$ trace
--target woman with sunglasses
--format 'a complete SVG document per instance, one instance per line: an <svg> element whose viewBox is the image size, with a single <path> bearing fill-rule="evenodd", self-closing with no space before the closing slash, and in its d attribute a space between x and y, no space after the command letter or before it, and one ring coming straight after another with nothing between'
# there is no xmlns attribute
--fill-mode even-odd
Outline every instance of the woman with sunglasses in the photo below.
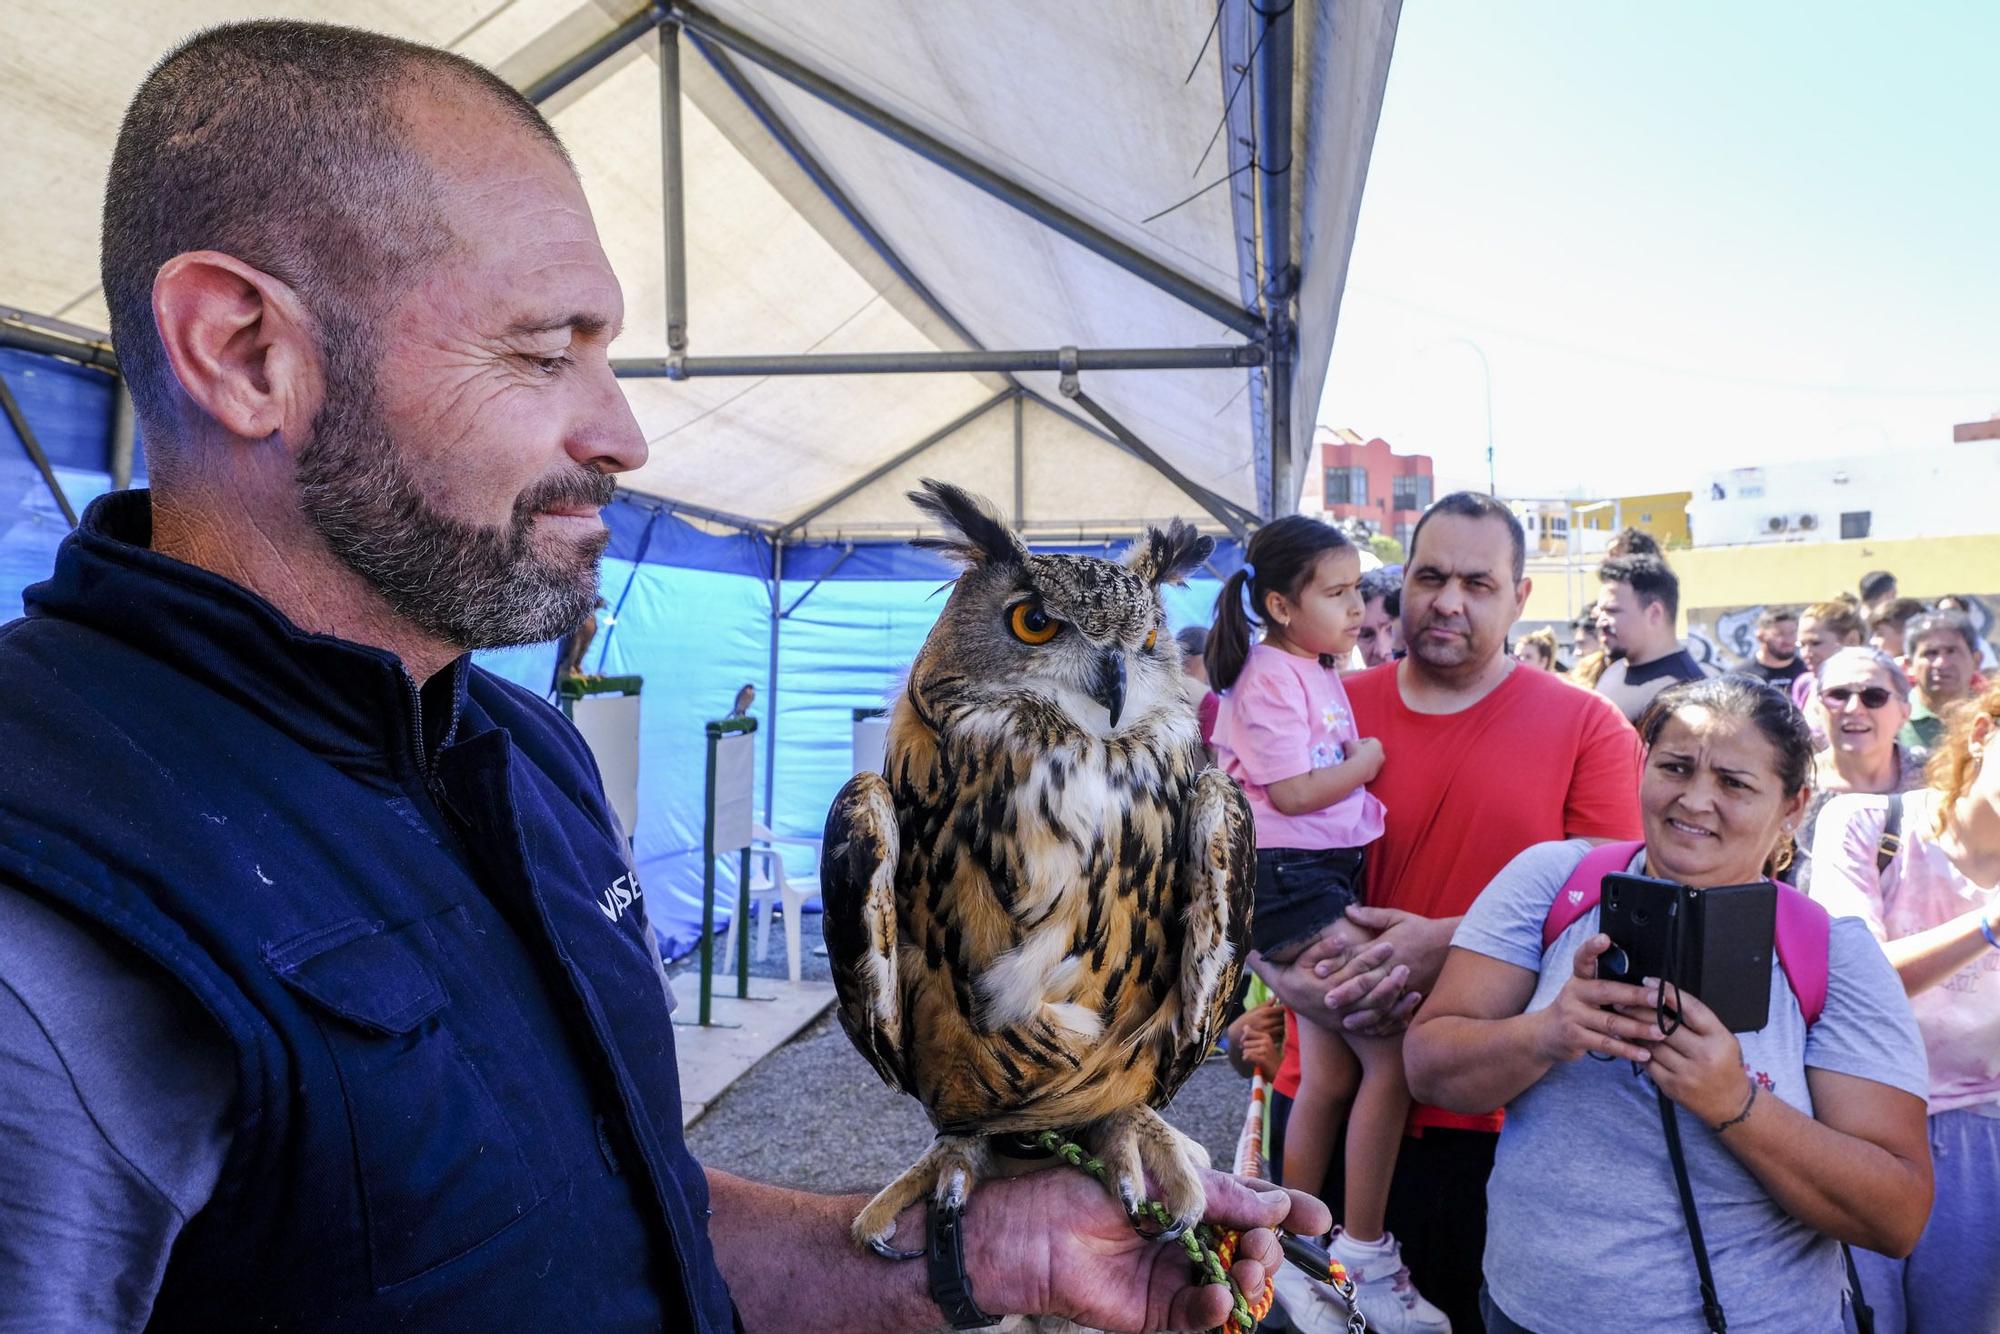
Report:
<svg viewBox="0 0 2000 1334"><path fill-rule="evenodd" d="M1899 838L1885 843L1890 801L1884 797L1846 796L1827 805L1815 841L1814 897L1836 914L1853 914L1880 938L1911 999L1929 1061L1929 1137L1937 1169L1935 1210L1912 1255L1901 1261L1857 1251L1855 1258L1882 1334L2000 1329L2000 1068L2000 895L2000 759L1993 758L2000 729L2000 687L1993 687L1961 711L1929 765L1929 785L1904 797Z"/></svg>
<svg viewBox="0 0 2000 1334"><path fill-rule="evenodd" d="M1597 962L1611 945L1592 909L1543 947L1552 908L1590 847L1578 840L1530 846L1485 889L1459 927L1440 979L1405 1038L1411 1092L1425 1102L1466 1115L1507 1108L1488 1191L1484 1300L1488 1334L1597 1334L1614 1329L1699 1333L1708 1327L1655 1089L1671 1100L1721 1305L1731 1334L1831 1334L1841 1328L1844 1274L1839 1241L1897 1254L1915 1243L1931 1204L1921 1041L1896 974L1861 921L1833 920L1827 942L1825 1005L1809 1025L1782 964L1772 960L1769 1020L1760 1031L1732 1034L1700 999L1683 992L1667 1015L1657 988L1597 979ZM1779 690L1745 677L1729 676L1670 686L1639 720L1646 751L1639 798L1646 841L1628 869L1701 889L1758 881L1769 872L1806 803L1813 751L1803 719Z"/></svg>
<svg viewBox="0 0 2000 1334"><path fill-rule="evenodd" d="M1812 865L1809 853L1821 811L1834 796L1853 793L1882 794L1910 791L1923 785L1922 765L1895 738L1910 716L1910 681L1893 658L1872 647L1842 647L1819 666L1816 698L1808 700L1808 720L1815 733L1826 736L1828 746L1817 755L1813 785L1814 791L1795 837L1792 862L1778 877L1810 893Z"/></svg>

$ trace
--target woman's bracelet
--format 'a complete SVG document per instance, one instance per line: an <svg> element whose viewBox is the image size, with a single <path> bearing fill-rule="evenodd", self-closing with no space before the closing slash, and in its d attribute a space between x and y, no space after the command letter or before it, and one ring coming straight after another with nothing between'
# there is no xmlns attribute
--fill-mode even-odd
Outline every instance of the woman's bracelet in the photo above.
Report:
<svg viewBox="0 0 2000 1334"><path fill-rule="evenodd" d="M1995 949L2000 949L2000 938L1996 938L1991 917L1982 917L1980 921L1980 932L1988 944Z"/></svg>
<svg viewBox="0 0 2000 1334"><path fill-rule="evenodd" d="M1759 1090L1759 1085L1753 1078L1750 1082L1750 1091L1741 1111L1734 1117L1716 1126L1714 1131L1719 1135L1733 1126L1747 1119L1757 1098Z"/></svg>

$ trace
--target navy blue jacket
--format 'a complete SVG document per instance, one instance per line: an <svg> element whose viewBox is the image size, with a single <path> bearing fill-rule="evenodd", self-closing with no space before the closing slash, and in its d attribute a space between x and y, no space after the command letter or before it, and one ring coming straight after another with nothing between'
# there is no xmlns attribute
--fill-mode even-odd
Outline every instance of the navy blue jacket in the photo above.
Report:
<svg viewBox="0 0 2000 1334"><path fill-rule="evenodd" d="M150 551L150 497L131 491L100 498L61 549L52 579L27 591L28 616L0 630L0 877L99 924L159 963L205 1006L236 1051L234 1147L215 1195L176 1242L154 1313L158 1328L731 1330L736 1320L708 1241L706 1180L684 1144L670 1015L634 906L637 897L591 756L557 710L461 660L420 691L391 653L301 632L269 604L228 581Z"/></svg>

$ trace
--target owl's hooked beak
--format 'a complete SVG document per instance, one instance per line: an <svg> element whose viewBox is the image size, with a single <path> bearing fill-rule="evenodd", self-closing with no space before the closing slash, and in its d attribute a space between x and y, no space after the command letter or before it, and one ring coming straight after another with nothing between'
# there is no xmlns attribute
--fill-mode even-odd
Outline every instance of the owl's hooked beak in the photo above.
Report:
<svg viewBox="0 0 2000 1334"><path fill-rule="evenodd" d="M1105 652L1100 660L1098 673L1091 697L1108 709L1110 726L1115 728L1123 709L1127 679L1126 657L1122 650L1112 649Z"/></svg>

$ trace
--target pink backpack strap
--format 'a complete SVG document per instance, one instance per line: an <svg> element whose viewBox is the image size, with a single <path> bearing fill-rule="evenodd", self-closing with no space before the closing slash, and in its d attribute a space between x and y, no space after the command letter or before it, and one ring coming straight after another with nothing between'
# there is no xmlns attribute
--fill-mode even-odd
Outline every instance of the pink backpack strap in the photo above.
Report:
<svg viewBox="0 0 2000 1334"><path fill-rule="evenodd" d="M1603 876L1624 871L1644 844L1640 840L1600 844L1589 850L1559 890L1545 920L1541 946L1545 953L1565 931L1585 914L1597 907L1601 897Z"/></svg>
<svg viewBox="0 0 2000 1334"><path fill-rule="evenodd" d="M1774 938L1778 960L1797 999L1806 1025L1811 1027L1822 1014L1828 994L1831 917L1825 908L1795 887L1779 883Z"/></svg>

